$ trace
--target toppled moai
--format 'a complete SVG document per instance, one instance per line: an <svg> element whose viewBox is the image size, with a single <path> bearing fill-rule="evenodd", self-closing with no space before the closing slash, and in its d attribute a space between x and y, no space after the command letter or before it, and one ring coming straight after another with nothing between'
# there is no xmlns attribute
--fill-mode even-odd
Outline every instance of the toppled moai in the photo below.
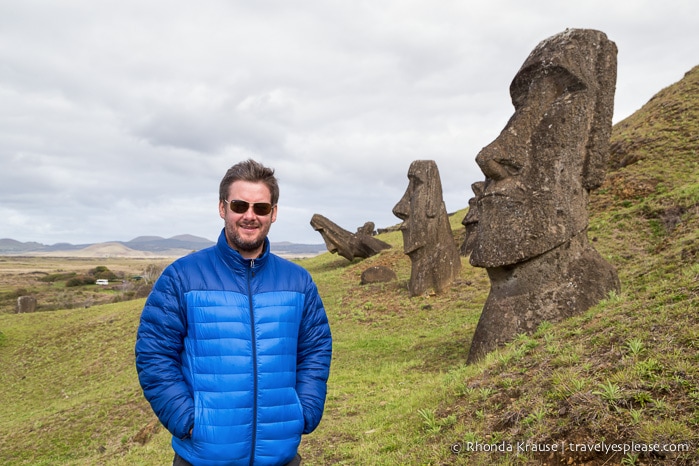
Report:
<svg viewBox="0 0 699 466"><path fill-rule="evenodd" d="M343 229L336 224L320 214L314 214L310 223L313 228L320 233L329 252L337 254L351 261L355 258L367 258L377 254L383 250L391 248L389 244L373 237L374 225L372 222L368 222L358 229L356 234Z"/></svg>

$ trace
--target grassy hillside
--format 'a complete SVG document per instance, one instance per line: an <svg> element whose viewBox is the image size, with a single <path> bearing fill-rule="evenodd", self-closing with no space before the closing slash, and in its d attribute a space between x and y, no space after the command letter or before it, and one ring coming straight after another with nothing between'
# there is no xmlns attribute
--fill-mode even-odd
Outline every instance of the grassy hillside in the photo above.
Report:
<svg viewBox="0 0 699 466"><path fill-rule="evenodd" d="M470 267L466 258L460 278L446 294L410 298L406 288L411 263L402 253L399 232L380 236L395 247L367 260L350 262L329 254L301 261L317 281L331 320L335 342L327 409L319 429L302 441L301 452L307 465L480 464L699 464L699 148L699 68L694 69L680 82L664 90L634 115L614 126L612 169L604 186L592 196L590 237L598 251L618 268L623 290L580 316L555 325L543 323L535 335L521 337L475 366L464 365L472 336L489 287L485 270ZM0 464L141 465L171 464L169 436L155 421L139 390L133 365L133 341L143 300L89 308L0 317ZM398 274L398 282L360 287L360 272L373 265L390 265ZM687 443L689 451L645 452L594 451L609 448L681 448ZM462 232L463 210L451 218L457 237Z"/></svg>

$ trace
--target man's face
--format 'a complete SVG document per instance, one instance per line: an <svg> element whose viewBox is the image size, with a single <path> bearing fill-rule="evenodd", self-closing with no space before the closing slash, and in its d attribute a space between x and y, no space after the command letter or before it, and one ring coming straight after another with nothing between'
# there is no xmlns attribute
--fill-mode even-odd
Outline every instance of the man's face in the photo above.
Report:
<svg viewBox="0 0 699 466"><path fill-rule="evenodd" d="M476 242L470 259L474 266L495 267L516 263L546 252L566 242L585 228L587 223L587 192L582 185L582 168L590 122L586 116L589 106L594 104L594 99L586 89L576 84L573 77L564 70L546 70L533 76L521 93L513 96L515 113L497 139L482 150L475 159L486 177L482 192L477 196L478 222Z"/></svg>
<svg viewBox="0 0 699 466"><path fill-rule="evenodd" d="M238 200L245 201L251 204L256 203L271 203L271 194L268 187L264 183L258 182L236 181L229 186L227 202L219 201L219 213L224 222L225 233L229 245L241 253L244 258L249 259L255 258L262 252L264 241L268 234L272 223L276 221L277 205L273 206L272 210L268 215L260 216L255 214L251 205L245 213L239 214L231 211L229 204L231 200Z"/></svg>

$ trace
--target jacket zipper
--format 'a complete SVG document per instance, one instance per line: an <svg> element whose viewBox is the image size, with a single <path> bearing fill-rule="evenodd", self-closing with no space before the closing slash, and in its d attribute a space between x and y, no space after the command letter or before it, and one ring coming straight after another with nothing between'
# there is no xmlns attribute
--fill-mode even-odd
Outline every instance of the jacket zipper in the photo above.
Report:
<svg viewBox="0 0 699 466"><path fill-rule="evenodd" d="M252 352L253 374L253 410L252 429L251 452L250 466L253 466L255 461L256 438L258 411L258 382L257 359L256 337L255 330L255 315L253 305L253 295L251 285L251 281L254 276L254 258L250 262L250 266L247 279L250 318L251 324L251 340Z"/></svg>

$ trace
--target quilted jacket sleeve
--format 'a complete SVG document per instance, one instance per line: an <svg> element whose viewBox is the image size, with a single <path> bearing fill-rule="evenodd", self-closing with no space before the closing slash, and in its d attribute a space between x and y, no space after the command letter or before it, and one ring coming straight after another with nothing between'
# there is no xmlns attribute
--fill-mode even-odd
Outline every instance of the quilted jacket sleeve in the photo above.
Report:
<svg viewBox="0 0 699 466"><path fill-rule="evenodd" d="M305 425L303 434L311 433L320 422L324 410L331 359L332 347L332 341L330 329L326 313L314 282L310 281L307 289L302 323L299 336L297 360L297 377L296 390L303 408Z"/></svg>
<svg viewBox="0 0 699 466"><path fill-rule="evenodd" d="M178 289L178 281L174 266L169 266L163 273L156 283L146 303L142 313L135 346L136 366L140 383L145 396L159 420L176 438L187 437L194 422L194 404L190 390L183 377L181 356L186 328L186 314L182 304Z"/></svg>

